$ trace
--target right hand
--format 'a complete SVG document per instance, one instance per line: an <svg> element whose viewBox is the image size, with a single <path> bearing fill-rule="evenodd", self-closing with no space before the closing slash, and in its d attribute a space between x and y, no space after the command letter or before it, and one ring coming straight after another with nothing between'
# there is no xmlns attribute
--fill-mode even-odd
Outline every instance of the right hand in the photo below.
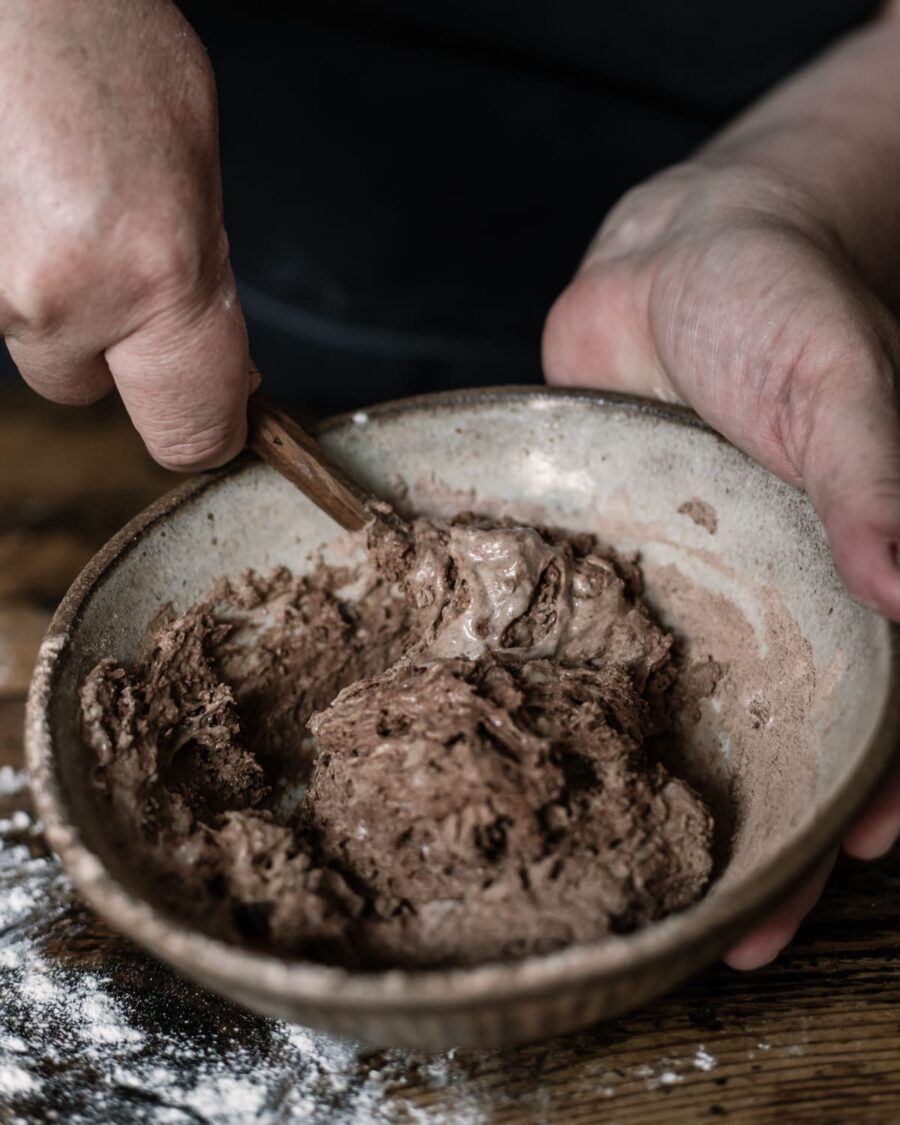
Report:
<svg viewBox="0 0 900 1125"><path fill-rule="evenodd" d="M22 376L37 392L58 403L94 402L115 385L152 456L173 470L211 467L232 458L246 442L246 398L255 385L223 227L214 78L204 48L170 0L3 0L0 12L0 331Z"/></svg>
<svg viewBox="0 0 900 1125"><path fill-rule="evenodd" d="M900 621L900 328L894 316L860 280L841 242L810 196L778 174L743 165L711 167L698 161L665 172L626 195L609 215L573 282L557 301L544 329L544 361L550 382L611 388L685 403L771 471L807 491L829 537L837 568L853 597ZM768 918L725 956L730 965L747 970L768 963L788 941L821 893L833 863L832 855ZM900 760L845 839L846 851L863 860L882 855L900 838Z"/></svg>

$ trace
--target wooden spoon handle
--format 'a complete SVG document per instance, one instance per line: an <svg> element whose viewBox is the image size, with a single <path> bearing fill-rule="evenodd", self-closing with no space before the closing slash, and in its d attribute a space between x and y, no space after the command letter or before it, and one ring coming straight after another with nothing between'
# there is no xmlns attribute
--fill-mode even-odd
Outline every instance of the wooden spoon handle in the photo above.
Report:
<svg viewBox="0 0 900 1125"><path fill-rule="evenodd" d="M248 447L294 484L313 502L347 530L357 531L372 521L374 514L366 503L374 498L333 462L317 442L292 418L257 392L250 397L248 413L249 423Z"/></svg>

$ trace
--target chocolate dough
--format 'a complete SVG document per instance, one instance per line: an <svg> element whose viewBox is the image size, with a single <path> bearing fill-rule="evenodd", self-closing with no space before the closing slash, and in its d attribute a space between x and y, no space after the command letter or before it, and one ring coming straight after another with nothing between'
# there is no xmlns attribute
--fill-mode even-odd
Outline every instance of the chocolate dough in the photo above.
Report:
<svg viewBox="0 0 900 1125"><path fill-rule="evenodd" d="M652 619L641 599L639 568L583 535L574 537L462 516L445 525L416 520L408 537L376 523L367 561L354 568L319 567L307 578L283 570L218 583L207 600L179 618L166 611L154 625L133 668L105 659L90 673L81 690L85 737L97 756L96 780L127 851L143 865L171 908L226 938L354 967L463 965L542 952L631 930L695 902L710 879L712 819L700 797L648 753L644 740L665 730L675 671L670 638Z"/></svg>

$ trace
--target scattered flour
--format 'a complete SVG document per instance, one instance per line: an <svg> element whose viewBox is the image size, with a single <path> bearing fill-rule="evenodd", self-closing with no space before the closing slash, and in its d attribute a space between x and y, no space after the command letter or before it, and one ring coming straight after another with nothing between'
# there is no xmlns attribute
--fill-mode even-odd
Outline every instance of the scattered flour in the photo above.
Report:
<svg viewBox="0 0 900 1125"><path fill-rule="evenodd" d="M5 1063L0 1065L0 1095L9 1096L34 1091L38 1084L29 1072L16 1064Z"/></svg>
<svg viewBox="0 0 900 1125"><path fill-rule="evenodd" d="M468 1069L463 1051L430 1056L411 1050L376 1050L297 1026L256 1016L201 991L106 930L78 903L68 880L46 848L37 823L23 805L28 804L23 772L0 769L0 1120L24 1123L64 1120L71 1125L102 1125L123 1121L140 1125L281 1125L297 1121L317 1125L486 1125L512 1103L496 1086L496 1072L474 1077ZM713 1070L715 1059L701 1043L693 1055L629 1067L629 1077L660 1094L687 1080L684 1072ZM616 1079L604 1060L591 1060L581 1072L591 1097L608 1105L617 1093ZM516 1112L537 1121L548 1115L553 1089L538 1080L526 1098L515 1100Z"/></svg>
<svg viewBox="0 0 900 1125"><path fill-rule="evenodd" d="M24 793L27 788L27 773L23 770L17 770L7 765L0 767L0 796L10 796Z"/></svg>
<svg viewBox="0 0 900 1125"><path fill-rule="evenodd" d="M492 1094L477 1092L453 1052L436 1057L405 1050L378 1051L296 1026L255 1016L202 992L105 930L76 900L70 884L41 838L40 827L26 809L14 807L17 795L27 802L24 772L0 769L0 1024L0 1119L24 1123L64 1120L71 1125L102 1125L122 1121L160 1125L273 1125L298 1121L319 1125L485 1125L492 1118Z"/></svg>

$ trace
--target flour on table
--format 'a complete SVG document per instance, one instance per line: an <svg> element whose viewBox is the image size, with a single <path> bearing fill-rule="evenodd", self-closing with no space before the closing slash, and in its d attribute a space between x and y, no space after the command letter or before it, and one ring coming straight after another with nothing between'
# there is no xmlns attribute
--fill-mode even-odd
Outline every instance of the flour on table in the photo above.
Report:
<svg viewBox="0 0 900 1125"><path fill-rule="evenodd" d="M27 788L27 776L25 771L15 769L7 765L0 767L0 797L22 794Z"/></svg>
<svg viewBox="0 0 900 1125"><path fill-rule="evenodd" d="M451 1053L436 1057L399 1049L379 1051L283 1022L264 1019L199 990L106 930L78 901L66 876L44 845L39 825L24 806L27 802L25 773L5 768L0 771L0 1104L12 1122L65 1121L71 1125L101 1125L121 1121L154 1125L274 1125L298 1120L316 1125L481 1125L490 1119L489 1102L464 1089L466 1074Z"/></svg>

